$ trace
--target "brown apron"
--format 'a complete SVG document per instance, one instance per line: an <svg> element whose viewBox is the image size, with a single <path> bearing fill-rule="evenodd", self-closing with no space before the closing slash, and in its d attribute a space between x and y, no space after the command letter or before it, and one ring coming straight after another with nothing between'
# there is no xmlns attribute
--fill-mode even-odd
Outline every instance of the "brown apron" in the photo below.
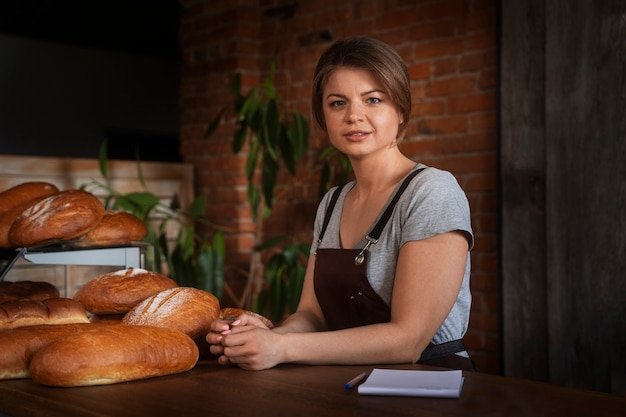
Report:
<svg viewBox="0 0 626 417"><path fill-rule="evenodd" d="M314 277L314 287L317 299L323 312L328 330L336 330L373 324L389 322L391 318L391 309L372 288L367 277L368 249L371 244L376 244L384 227L388 221L398 200L412 179L424 168L411 172L405 179L377 223L366 237L367 243L363 249L347 249L319 248L333 211L343 186L338 187L332 196L326 212L323 225L319 235ZM457 369L474 370L472 360L453 354L466 350L461 339L437 345L430 344L424 351L418 363Z"/></svg>

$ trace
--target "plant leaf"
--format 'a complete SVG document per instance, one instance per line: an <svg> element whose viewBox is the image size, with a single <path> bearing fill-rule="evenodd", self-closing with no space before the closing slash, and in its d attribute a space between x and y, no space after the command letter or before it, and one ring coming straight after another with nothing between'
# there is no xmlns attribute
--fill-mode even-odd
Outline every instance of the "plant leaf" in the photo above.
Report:
<svg viewBox="0 0 626 417"><path fill-rule="evenodd" d="M280 117L276 100L271 98L267 104L265 115L265 121L266 131L268 142L272 148L276 148L281 138L281 131L282 129Z"/></svg>
<svg viewBox="0 0 626 417"><path fill-rule="evenodd" d="M108 175L107 165L108 155L108 141L106 138L102 143L99 150L99 169L101 174L103 178L107 179Z"/></svg>
<svg viewBox="0 0 626 417"><path fill-rule="evenodd" d="M254 119L254 116L257 112L259 108L260 104L260 100L257 94L257 88L252 88L249 92L242 104L241 108L239 111L240 116L245 120L251 123Z"/></svg>
<svg viewBox="0 0 626 417"><path fill-rule="evenodd" d="M277 161L277 156L274 144L272 142L270 131L268 126L264 124L258 132L257 131L258 142L264 145L264 154L266 158L268 156L276 161Z"/></svg>
<svg viewBox="0 0 626 417"><path fill-rule="evenodd" d="M291 269L289 279L287 284L288 288L287 299L287 304L288 310L291 314L296 311L300 300L300 297L305 275L305 267L300 263L296 263L296 265Z"/></svg>
<svg viewBox="0 0 626 417"><path fill-rule="evenodd" d="M235 133L233 142L232 147L233 153L237 154L243 147L246 141L248 133L248 128L246 122L240 122L239 127Z"/></svg>
<svg viewBox="0 0 626 417"><path fill-rule="evenodd" d="M204 137L206 138L210 136L216 130L220 123L224 113L226 109L226 107L225 107L220 110L220 111L216 117L209 125L206 131L205 132Z"/></svg>
<svg viewBox="0 0 626 417"><path fill-rule="evenodd" d="M213 293L217 298L221 300L223 296L223 285L224 281L223 272L224 258L217 253L214 248L212 278L213 276Z"/></svg>
<svg viewBox="0 0 626 417"><path fill-rule="evenodd" d="M278 175L279 167L275 160L267 156L265 153L263 158L262 181L262 187L264 199L267 207L270 209L273 207L273 203L274 189Z"/></svg>
<svg viewBox="0 0 626 417"><path fill-rule="evenodd" d="M269 287L269 307L271 319L274 321L278 321L284 313L286 298L286 291L285 283L283 279L284 265L284 261L281 254L276 254L269 261L266 272L266 277Z"/></svg>
<svg viewBox="0 0 626 417"><path fill-rule="evenodd" d="M174 194L170 202L169 207L172 211L178 211L181 207L180 200L178 196L178 194Z"/></svg>
<svg viewBox="0 0 626 417"><path fill-rule="evenodd" d="M192 221L195 221L200 218L206 215L207 205L206 198L204 194L199 194L193 201L191 205L189 210Z"/></svg>
<svg viewBox="0 0 626 417"><path fill-rule="evenodd" d="M138 192L134 193L130 193L116 197L114 208L117 209L121 209L133 213L143 221L145 222L151 210L159 204L159 199L154 194L147 192Z"/></svg>
<svg viewBox="0 0 626 417"><path fill-rule="evenodd" d="M249 182L247 189L247 200L250 207L253 221L256 222L258 205L259 205L259 190L253 182Z"/></svg>
<svg viewBox="0 0 626 417"><path fill-rule="evenodd" d="M266 95L270 100L274 100L277 99L278 95L275 87L272 80L274 72L274 68L272 68L271 71L271 76L265 79L263 84Z"/></svg>
<svg viewBox="0 0 626 417"><path fill-rule="evenodd" d="M252 182L257 166L260 153L259 151L261 146L258 141L253 141L248 152L245 168L246 179L250 182Z"/></svg>
<svg viewBox="0 0 626 417"><path fill-rule="evenodd" d="M285 129L281 129L281 137L279 142L279 146L282 158L289 172L293 175L295 174L296 166L296 162L297 156L295 155L295 151L292 145L292 142L289 138Z"/></svg>
<svg viewBox="0 0 626 417"><path fill-rule="evenodd" d="M222 232L218 232L214 235L213 242L213 250L215 254L214 258L213 273L214 278L215 294L217 298L221 299L223 294L224 274L224 265L226 249L224 236Z"/></svg>
<svg viewBox="0 0 626 417"><path fill-rule="evenodd" d="M214 234L213 241L213 247L222 258L224 258L226 253L226 247L224 235L222 232L219 231Z"/></svg>
<svg viewBox="0 0 626 417"><path fill-rule="evenodd" d="M308 142L309 130L307 121L301 114L297 113L292 115L292 121L287 130L288 135L290 140L293 145L295 158L298 159L305 155L308 147Z"/></svg>
<svg viewBox="0 0 626 417"><path fill-rule="evenodd" d="M215 295L213 271L213 252L210 247L204 247L198 252L195 268L196 283L197 287Z"/></svg>

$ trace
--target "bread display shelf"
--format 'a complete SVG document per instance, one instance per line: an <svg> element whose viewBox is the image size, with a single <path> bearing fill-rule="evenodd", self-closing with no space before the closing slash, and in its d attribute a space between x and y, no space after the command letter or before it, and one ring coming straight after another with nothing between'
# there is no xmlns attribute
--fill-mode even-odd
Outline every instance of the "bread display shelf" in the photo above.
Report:
<svg viewBox="0 0 626 417"><path fill-rule="evenodd" d="M145 268L146 250L151 246L144 242L133 242L121 244L98 245L92 243L88 245L83 243L69 242L29 248L21 248L16 250L15 256L5 267L0 276L0 281L2 281L13 265L18 259L23 258L28 261L35 264L60 265L88 265L111 266L122 266L126 268Z"/></svg>

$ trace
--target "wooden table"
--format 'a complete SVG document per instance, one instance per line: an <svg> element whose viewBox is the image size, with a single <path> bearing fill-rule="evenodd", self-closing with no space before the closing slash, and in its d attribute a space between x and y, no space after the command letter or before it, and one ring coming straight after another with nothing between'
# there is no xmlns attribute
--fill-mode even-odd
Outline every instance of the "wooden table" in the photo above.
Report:
<svg viewBox="0 0 626 417"><path fill-rule="evenodd" d="M257 372L219 366L213 361L202 361L192 370L182 374L104 386L68 388L55 388L40 386L29 380L0 381L0 412L14 417L27 416L116 416L226 416L249 417L279 416L302 417L365 416L380 417L413 416L427 417L436 416L514 416L626 417L626 398L602 393L566 388L547 384L478 373L465 373L465 381L460 399L451 399L365 396L359 395L355 389L346 391L343 384L361 372L371 370L372 366L314 366L282 365L272 369ZM400 369L433 369L416 365L393 367Z"/></svg>

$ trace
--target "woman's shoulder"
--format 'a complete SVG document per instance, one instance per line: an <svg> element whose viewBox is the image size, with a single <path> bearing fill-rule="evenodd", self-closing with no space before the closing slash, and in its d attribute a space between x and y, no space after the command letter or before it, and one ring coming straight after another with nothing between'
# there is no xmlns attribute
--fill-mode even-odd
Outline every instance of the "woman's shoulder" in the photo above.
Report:
<svg viewBox="0 0 626 417"><path fill-rule="evenodd" d="M421 171L417 176L417 181L412 182L416 185L421 187L426 186L435 188L447 185L448 186L460 187L458 180L451 172L435 167L422 164L418 164L415 169Z"/></svg>

